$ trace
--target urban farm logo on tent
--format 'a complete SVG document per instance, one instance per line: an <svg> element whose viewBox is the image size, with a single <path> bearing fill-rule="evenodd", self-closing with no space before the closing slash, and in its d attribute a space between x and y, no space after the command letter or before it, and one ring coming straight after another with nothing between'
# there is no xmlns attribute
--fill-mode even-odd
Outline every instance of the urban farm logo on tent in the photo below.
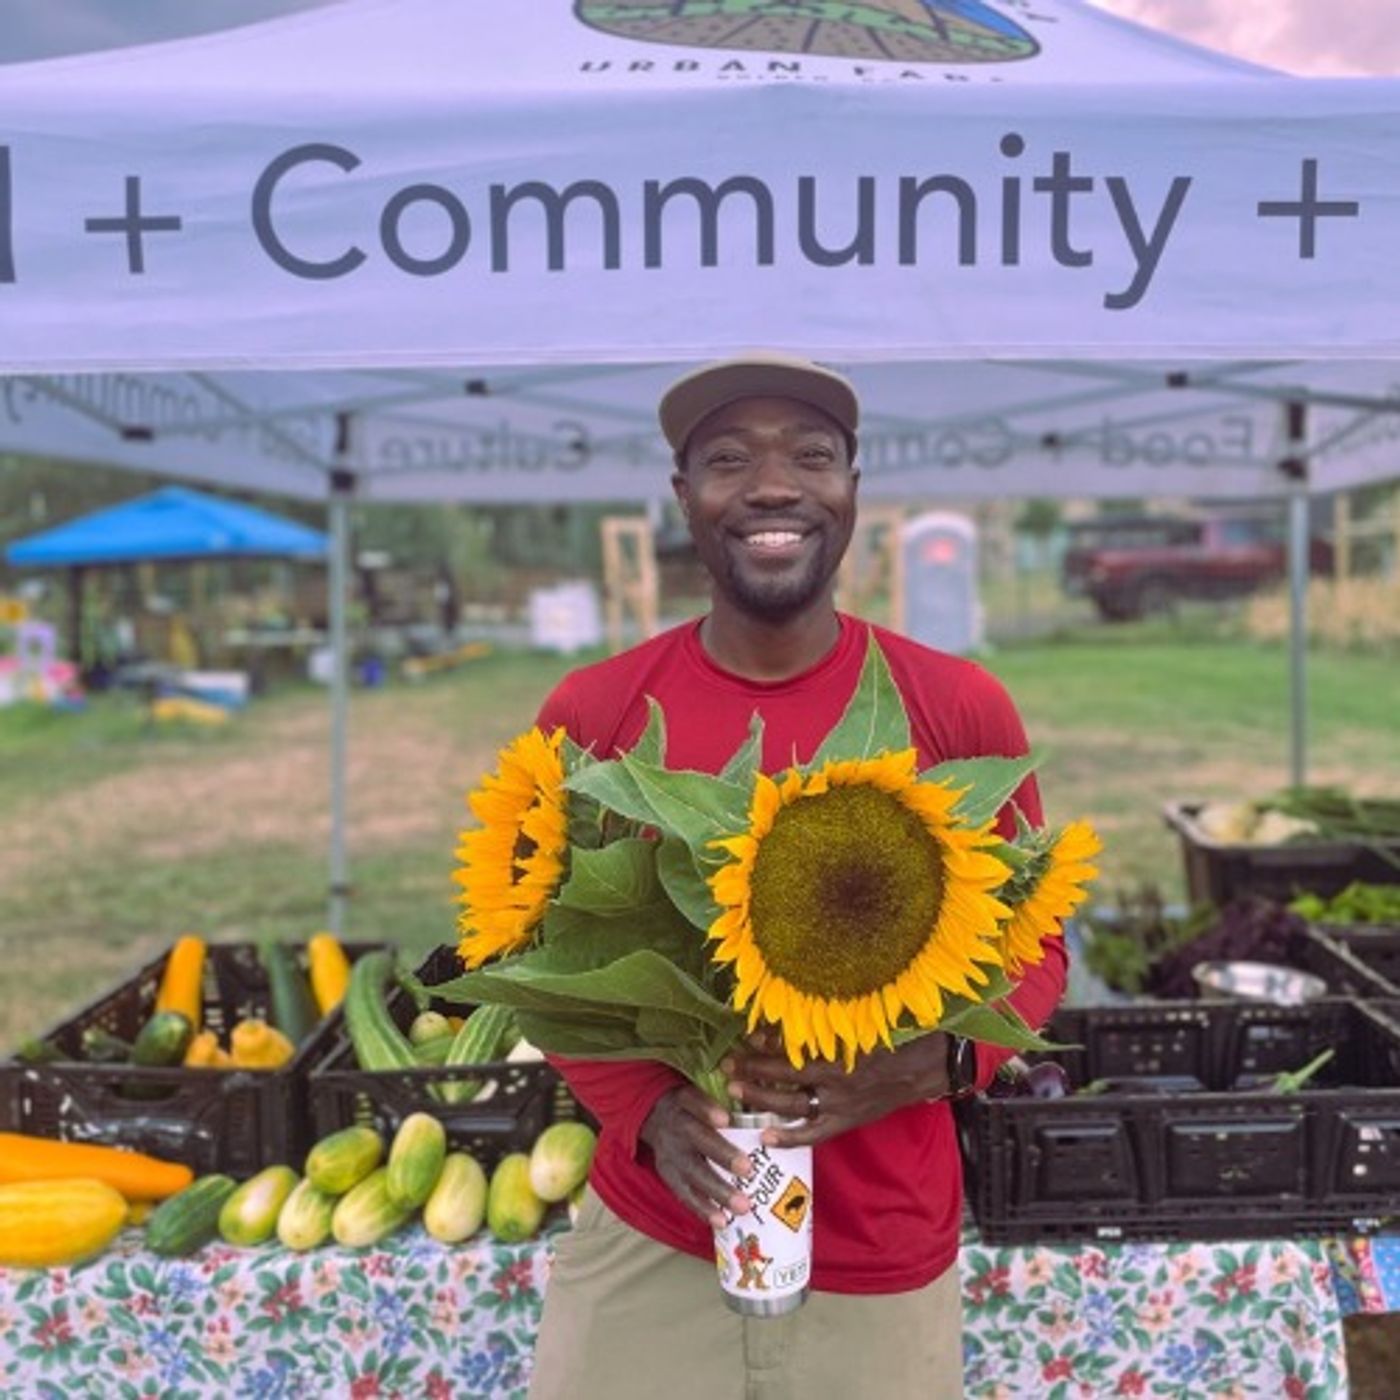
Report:
<svg viewBox="0 0 1400 1400"><path fill-rule="evenodd" d="M861 60L950 65L1001 63L1034 57L1040 45L1023 27L981 0L724 0L575 0L576 14L587 25L610 34L635 40L686 47L800 54Z"/></svg>

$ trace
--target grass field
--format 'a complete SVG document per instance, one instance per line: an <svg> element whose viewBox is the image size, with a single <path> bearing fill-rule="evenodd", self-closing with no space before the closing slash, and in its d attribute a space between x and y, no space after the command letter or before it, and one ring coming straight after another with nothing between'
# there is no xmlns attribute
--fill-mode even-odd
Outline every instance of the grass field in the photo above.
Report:
<svg viewBox="0 0 1400 1400"><path fill-rule="evenodd" d="M322 923L326 877L328 716L324 693L306 688L263 699L224 732L150 730L134 700L104 697L80 715L0 710L0 1044L34 1031L188 929L222 940L276 934L301 939ZM1260 795L1287 781L1286 654L1165 627L1089 629L1001 650L986 660L1016 696L1034 742L1047 752L1041 781L1052 820L1087 814L1099 824L1108 844L1101 893L1149 880L1180 895L1180 857L1159 813L1167 797ZM352 934L424 949L451 936L453 924L452 840L465 815L461 796L567 667L561 659L502 653L429 683L355 694L351 738ZM1392 661L1320 654L1311 660L1314 780L1346 783L1362 793L1394 789L1400 768L1400 699Z"/></svg>

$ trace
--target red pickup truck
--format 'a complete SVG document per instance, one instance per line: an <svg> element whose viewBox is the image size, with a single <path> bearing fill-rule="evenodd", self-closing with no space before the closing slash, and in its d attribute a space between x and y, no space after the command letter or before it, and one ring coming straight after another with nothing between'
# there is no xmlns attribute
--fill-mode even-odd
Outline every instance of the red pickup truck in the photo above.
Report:
<svg viewBox="0 0 1400 1400"><path fill-rule="evenodd" d="M1123 516L1072 523L1061 572L1063 588L1071 595L1088 597L1105 619L1123 620L1171 610L1182 599L1218 599L1243 595L1279 581L1286 571L1285 525L1281 520L1252 517L1215 517ZM1314 536L1310 545L1311 568L1315 573L1330 574L1334 563L1329 543Z"/></svg>

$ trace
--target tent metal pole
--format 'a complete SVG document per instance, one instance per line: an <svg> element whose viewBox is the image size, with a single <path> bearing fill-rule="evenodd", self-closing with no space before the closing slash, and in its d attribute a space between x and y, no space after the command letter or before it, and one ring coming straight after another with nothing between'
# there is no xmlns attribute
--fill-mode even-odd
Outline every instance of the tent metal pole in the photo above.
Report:
<svg viewBox="0 0 1400 1400"><path fill-rule="evenodd" d="M1284 404L1284 424L1287 455L1279 466L1288 483L1288 534L1287 553L1289 592L1290 742L1290 785L1298 788L1306 783L1307 753L1307 686L1306 663L1307 631L1307 597L1310 563L1310 522L1307 449L1307 405L1297 399Z"/></svg>
<svg viewBox="0 0 1400 1400"><path fill-rule="evenodd" d="M354 473L339 468L331 473L328 513L331 545L328 586L331 654L330 844L328 928L339 937L345 933L348 900L350 893L347 840L348 663L347 626L350 535L350 504L355 484Z"/></svg>

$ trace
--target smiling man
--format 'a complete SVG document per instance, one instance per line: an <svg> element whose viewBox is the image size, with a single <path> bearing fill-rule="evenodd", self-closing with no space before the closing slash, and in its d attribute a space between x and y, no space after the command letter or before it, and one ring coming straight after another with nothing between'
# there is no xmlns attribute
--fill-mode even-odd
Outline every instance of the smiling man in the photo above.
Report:
<svg viewBox="0 0 1400 1400"><path fill-rule="evenodd" d="M668 1400L841 1400L868 1395L944 1400L962 1396L961 1312L957 1260L963 1190L950 1100L991 1081L998 1054L937 1033L859 1058L853 1071L819 1060L796 1071L761 1037L732 1059L731 1090L747 1109L801 1121L780 1138L815 1147L813 1291L803 1308L782 1317L742 1317L726 1309L716 1281L712 1227L747 1203L728 1189L716 1169L740 1167L720 1133L725 1112L669 1068L656 1063L555 1060L571 1087L603 1127L590 1182L575 1228L560 1239L535 1357L532 1400L666 1396ZM809 760L852 696L873 629L903 697L921 769L950 758L1025 753L1026 735L1000 684L978 667L836 612L835 578L856 521L859 403L847 379L810 361L765 352L705 366L671 385L660 403L661 428L675 456L673 486L713 585L708 615L564 679L538 718L603 757L633 745L645 726L649 696L666 712L668 765L717 772L741 743L755 710L764 717L764 771ZM1062 994L1065 968L1061 939L1052 939L1011 998L1030 1025L1041 1025ZM872 959L891 956L897 929L863 929ZM1012 799L1034 824L1042 821L1038 794L1029 780Z"/></svg>

